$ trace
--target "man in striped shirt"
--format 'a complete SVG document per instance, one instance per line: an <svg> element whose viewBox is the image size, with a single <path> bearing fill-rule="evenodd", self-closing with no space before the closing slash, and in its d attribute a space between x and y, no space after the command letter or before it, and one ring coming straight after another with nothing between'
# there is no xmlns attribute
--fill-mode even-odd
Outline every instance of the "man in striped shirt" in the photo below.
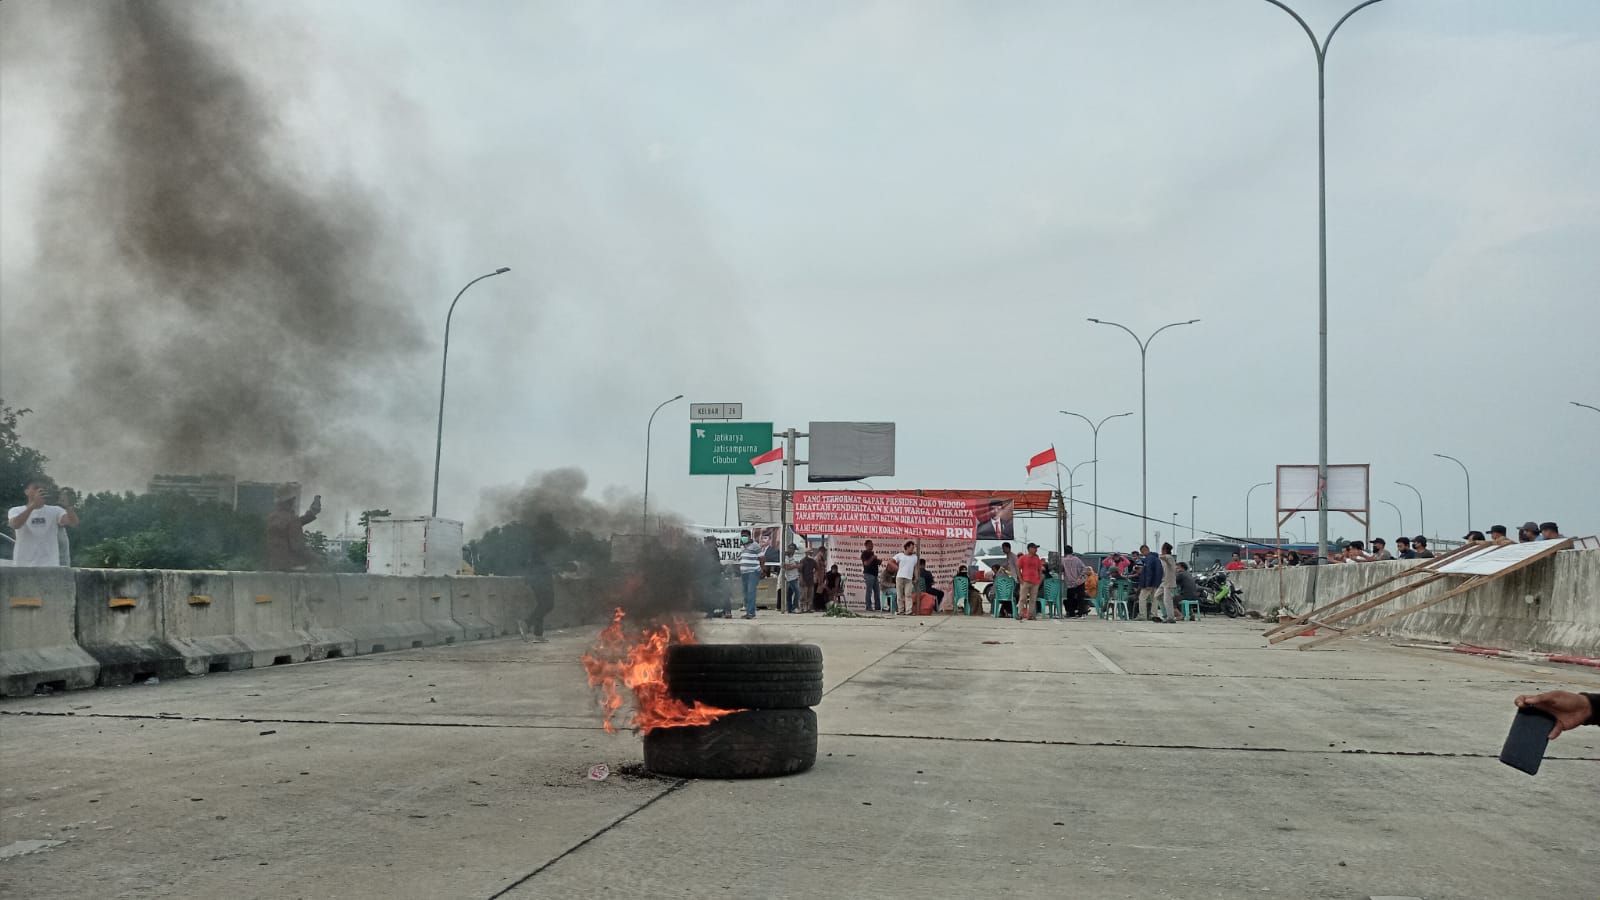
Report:
<svg viewBox="0 0 1600 900"><path fill-rule="evenodd" d="M744 619L754 619L756 615L756 604L757 592L762 576L765 552L762 546L753 541L750 530L741 530L740 541L742 548L739 563L744 596Z"/></svg>

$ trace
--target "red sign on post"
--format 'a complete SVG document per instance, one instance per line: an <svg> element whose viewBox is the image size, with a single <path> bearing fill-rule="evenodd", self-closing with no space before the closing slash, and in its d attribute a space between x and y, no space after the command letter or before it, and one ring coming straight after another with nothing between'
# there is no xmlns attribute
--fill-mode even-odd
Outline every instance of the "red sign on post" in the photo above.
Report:
<svg viewBox="0 0 1600 900"><path fill-rule="evenodd" d="M806 534L860 535L864 537L977 539L980 522L997 531L1001 539L1008 539L1012 501L1008 499L934 497L884 492L851 492L795 491L794 496L794 530Z"/></svg>

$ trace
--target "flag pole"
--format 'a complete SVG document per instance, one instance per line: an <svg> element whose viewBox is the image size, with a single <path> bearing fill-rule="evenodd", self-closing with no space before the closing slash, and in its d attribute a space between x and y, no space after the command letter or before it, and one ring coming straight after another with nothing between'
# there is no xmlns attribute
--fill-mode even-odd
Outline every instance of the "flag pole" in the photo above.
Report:
<svg viewBox="0 0 1600 900"><path fill-rule="evenodd" d="M1061 465L1058 458L1053 461L1057 485L1058 515L1058 550L1064 553L1066 547L1069 542L1066 536L1070 534L1071 522L1066 512L1065 497L1061 487L1060 472ZM1054 445L1050 445L1052 456L1056 456Z"/></svg>

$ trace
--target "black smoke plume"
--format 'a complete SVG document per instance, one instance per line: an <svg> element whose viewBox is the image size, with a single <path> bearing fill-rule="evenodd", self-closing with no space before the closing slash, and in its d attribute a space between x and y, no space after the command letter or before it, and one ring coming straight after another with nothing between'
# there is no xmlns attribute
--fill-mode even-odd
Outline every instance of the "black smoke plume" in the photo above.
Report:
<svg viewBox="0 0 1600 900"><path fill-rule="evenodd" d="M395 452L351 420L379 415L427 344L400 291L402 249L366 190L352 183L325 184L296 163L308 148L288 146L280 119L286 101L252 80L245 67L209 39L200 15L216 5L143 0L84 4L40 4L33 16L61 16L83 65L35 227L39 255L23 290L10 297L26 309L9 320L28 332L8 336L9 353L47 350L54 363L44 370L12 358L6 395L35 408L59 459L75 463L92 483L139 482L154 472L231 472L242 478L299 479L370 496L397 483L421 482L415 454ZM274 55L284 67L295 66L295 46L284 45ZM225 8L229 29L245 9Z"/></svg>

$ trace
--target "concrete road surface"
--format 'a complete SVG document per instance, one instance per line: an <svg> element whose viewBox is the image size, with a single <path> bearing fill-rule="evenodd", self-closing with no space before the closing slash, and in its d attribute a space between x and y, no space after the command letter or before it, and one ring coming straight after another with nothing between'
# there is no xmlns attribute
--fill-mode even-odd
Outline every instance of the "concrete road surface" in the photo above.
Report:
<svg viewBox="0 0 1600 900"><path fill-rule="evenodd" d="M503 640L0 702L0 896L7 898L716 898L1459 898L1593 899L1600 895L1600 729L1587 728L1556 741L1542 773L1530 778L1496 761L1517 693L1557 686L1600 690L1596 670L1521 664L1354 640L1314 653L1264 647L1259 624L1217 619L1183 625L933 618L843 620L764 614L760 620L709 623L705 640L816 641L826 654L818 766L799 777L749 782L683 781L620 773L598 783L584 777L595 762L619 768L642 760L638 737L603 733L577 659L592 635L569 630L543 645Z"/></svg>

